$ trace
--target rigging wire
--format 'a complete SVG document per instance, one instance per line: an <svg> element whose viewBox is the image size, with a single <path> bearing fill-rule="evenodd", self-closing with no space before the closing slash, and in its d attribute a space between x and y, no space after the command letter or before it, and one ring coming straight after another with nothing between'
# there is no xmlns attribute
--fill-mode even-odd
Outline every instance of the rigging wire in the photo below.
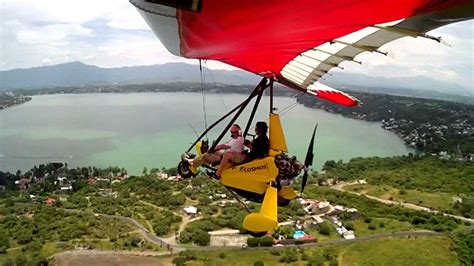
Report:
<svg viewBox="0 0 474 266"><path fill-rule="evenodd" d="M219 89L218 93L220 97L221 103L222 103L224 107L226 112L229 110L227 106L224 101L223 97L222 96L222 91ZM207 61L204 61L205 65L206 63L206 68L208 72L209 76L214 84L216 84L217 83L213 77L211 70L207 66Z"/></svg>
<svg viewBox="0 0 474 266"><path fill-rule="evenodd" d="M206 98L204 90L204 84L205 80L204 79L204 75L202 67L202 62L200 58L199 61L200 75L201 83L202 101L203 109L203 113L205 126L205 130L207 130L208 126L207 121L206 102ZM207 134L206 133L206 138L208 138Z"/></svg>

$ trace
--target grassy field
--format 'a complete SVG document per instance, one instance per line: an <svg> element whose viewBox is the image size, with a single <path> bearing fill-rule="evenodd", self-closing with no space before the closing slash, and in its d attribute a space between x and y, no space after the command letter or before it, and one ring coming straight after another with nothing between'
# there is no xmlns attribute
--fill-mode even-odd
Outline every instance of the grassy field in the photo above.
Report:
<svg viewBox="0 0 474 266"><path fill-rule="evenodd" d="M451 242L447 237L432 237L430 238L409 238L399 239L395 238L391 239L377 240L349 245L341 250L338 257L339 265L429 265L459 265L456 253L450 250Z"/></svg>
<svg viewBox="0 0 474 266"><path fill-rule="evenodd" d="M455 195L447 193L437 192L434 193L424 192L417 190L403 190L391 187L392 186L384 185L379 186L373 185L349 185L344 187L345 190L352 191L390 200L406 202L442 211L456 211L453 207L454 199Z"/></svg>
<svg viewBox="0 0 474 266"><path fill-rule="evenodd" d="M325 263L322 265L328 265L330 260L338 262L340 266L345 265L459 265L457 258L457 254L450 249L452 243L450 239L445 236L441 237L393 238L374 240L359 243L335 245L330 247L318 248L294 249L293 251L297 256L298 260L288 264L291 265L306 265L308 261ZM273 254L268 250L246 250L228 251L222 252L218 251L197 253L198 259L190 261L187 265L253 265L256 261L261 261L266 265L280 265L284 264L280 260L287 250L280 249L278 254ZM302 260L305 255L305 260Z"/></svg>
<svg viewBox="0 0 474 266"><path fill-rule="evenodd" d="M363 219L354 220L353 222L355 235L360 236L389 232L400 231L404 231L417 230L411 223L398 221L396 220L385 218L372 218L371 223L365 223ZM374 225L375 229L369 229L370 224Z"/></svg>

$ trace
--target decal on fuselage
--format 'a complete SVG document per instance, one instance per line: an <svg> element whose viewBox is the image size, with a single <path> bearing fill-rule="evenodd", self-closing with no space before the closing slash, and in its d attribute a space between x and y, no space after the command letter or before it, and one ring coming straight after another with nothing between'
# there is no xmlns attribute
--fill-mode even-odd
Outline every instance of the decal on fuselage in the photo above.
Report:
<svg viewBox="0 0 474 266"><path fill-rule="evenodd" d="M241 166L239 169L240 172L249 173L261 170L265 170L269 168L268 167L266 163L265 164L249 167L247 167Z"/></svg>

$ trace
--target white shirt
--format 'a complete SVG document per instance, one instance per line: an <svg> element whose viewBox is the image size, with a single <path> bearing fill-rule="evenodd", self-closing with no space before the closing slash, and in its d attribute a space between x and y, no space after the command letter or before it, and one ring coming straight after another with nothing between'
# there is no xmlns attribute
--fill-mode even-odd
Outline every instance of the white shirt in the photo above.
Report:
<svg viewBox="0 0 474 266"><path fill-rule="evenodd" d="M238 153L242 153L244 149L244 138L241 136L239 136L239 137L231 139L226 145L230 146L230 150L231 150Z"/></svg>

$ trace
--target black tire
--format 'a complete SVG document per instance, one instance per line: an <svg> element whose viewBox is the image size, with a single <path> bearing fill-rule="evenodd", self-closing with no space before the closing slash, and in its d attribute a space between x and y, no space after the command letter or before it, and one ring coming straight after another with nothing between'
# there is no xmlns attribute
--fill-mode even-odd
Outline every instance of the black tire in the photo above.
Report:
<svg viewBox="0 0 474 266"><path fill-rule="evenodd" d="M180 176L185 179L195 177L196 175L189 169L189 165L185 163L181 162L180 161L177 167L177 170Z"/></svg>
<svg viewBox="0 0 474 266"><path fill-rule="evenodd" d="M278 197L277 204L280 207L284 207L288 206L291 201L291 200L280 197Z"/></svg>
<svg viewBox="0 0 474 266"><path fill-rule="evenodd" d="M247 231L251 236L256 237L262 237L266 235L267 233L267 231L261 232L257 232Z"/></svg>

